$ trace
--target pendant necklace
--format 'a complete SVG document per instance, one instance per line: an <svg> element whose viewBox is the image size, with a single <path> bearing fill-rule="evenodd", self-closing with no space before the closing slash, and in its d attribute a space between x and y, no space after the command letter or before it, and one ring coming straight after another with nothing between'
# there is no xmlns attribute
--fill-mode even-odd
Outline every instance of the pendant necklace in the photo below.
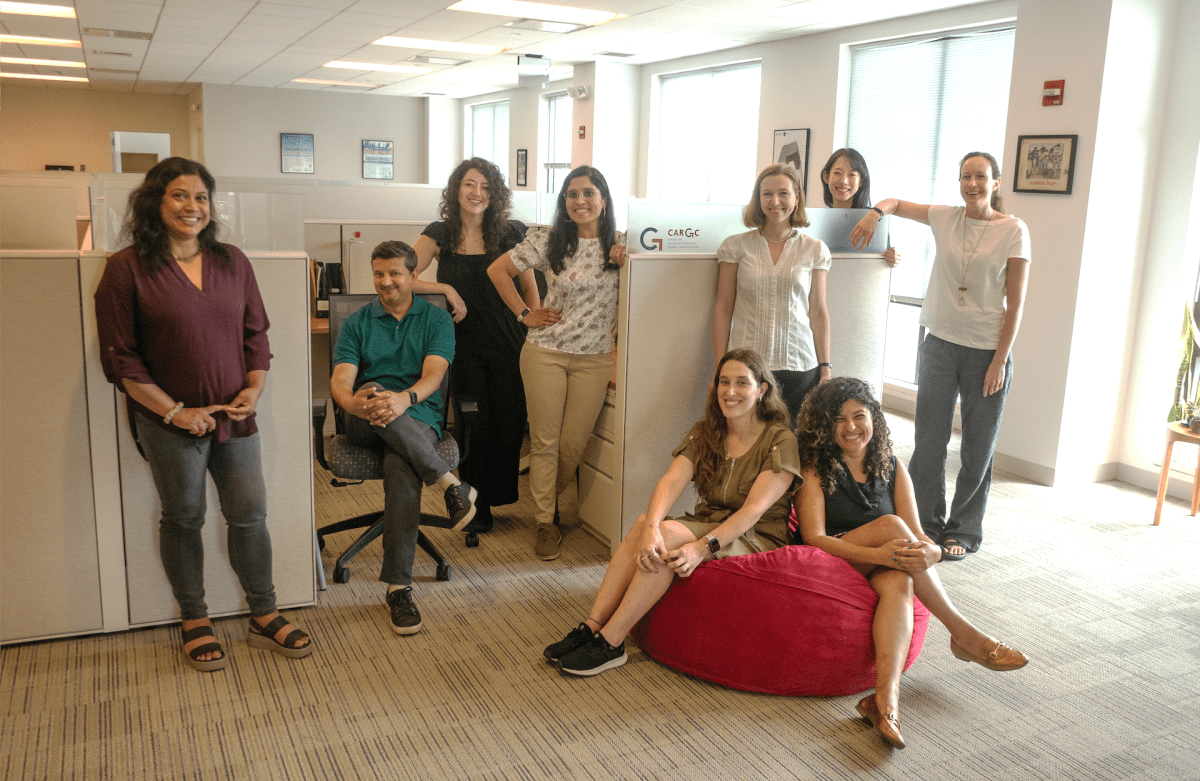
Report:
<svg viewBox="0 0 1200 781"><path fill-rule="evenodd" d="M983 230L972 248L970 258L966 253L966 235L967 217L964 212L963 225L963 230L962 251L963 261L961 267L960 284L958 288L959 294L959 307L965 306L965 294L969 288L966 285L966 276L969 266L975 255L975 253L992 220L989 218Z"/></svg>

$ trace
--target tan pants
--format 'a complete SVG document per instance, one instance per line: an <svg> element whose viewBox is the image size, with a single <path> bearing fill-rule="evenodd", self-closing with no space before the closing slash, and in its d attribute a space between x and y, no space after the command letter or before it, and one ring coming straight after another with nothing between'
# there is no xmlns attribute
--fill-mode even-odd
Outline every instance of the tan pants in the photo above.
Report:
<svg viewBox="0 0 1200 781"><path fill-rule="evenodd" d="M522 349L520 367L526 395L531 445L529 468L531 493L535 504L535 520L539 523L552 523L557 498L573 480L587 442L602 408L612 370L612 354L582 355L553 351L527 342Z"/></svg>

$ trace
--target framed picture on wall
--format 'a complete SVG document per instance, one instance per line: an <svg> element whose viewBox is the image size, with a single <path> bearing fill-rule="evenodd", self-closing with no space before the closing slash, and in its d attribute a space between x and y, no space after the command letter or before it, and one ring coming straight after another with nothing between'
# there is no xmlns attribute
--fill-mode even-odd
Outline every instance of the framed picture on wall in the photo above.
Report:
<svg viewBox="0 0 1200 781"><path fill-rule="evenodd" d="M392 180L394 176L394 146L392 141L372 140L362 140L362 163L363 169L362 178L367 179L381 179Z"/></svg>
<svg viewBox="0 0 1200 781"><path fill-rule="evenodd" d="M314 134L292 133L280 133L281 155L281 173L299 173L310 174L314 173Z"/></svg>
<svg viewBox="0 0 1200 781"><path fill-rule="evenodd" d="M810 129L786 129L774 131L773 159L775 163L790 164L799 172L805 195L807 195L807 173L808 153Z"/></svg>
<svg viewBox="0 0 1200 781"><path fill-rule="evenodd" d="M523 187L527 185L528 149L517 149L516 174L516 186Z"/></svg>
<svg viewBox="0 0 1200 781"><path fill-rule="evenodd" d="M1078 135L1020 135L1018 139L1014 185L1014 192L1024 192L1070 194L1073 186L1074 164Z"/></svg>

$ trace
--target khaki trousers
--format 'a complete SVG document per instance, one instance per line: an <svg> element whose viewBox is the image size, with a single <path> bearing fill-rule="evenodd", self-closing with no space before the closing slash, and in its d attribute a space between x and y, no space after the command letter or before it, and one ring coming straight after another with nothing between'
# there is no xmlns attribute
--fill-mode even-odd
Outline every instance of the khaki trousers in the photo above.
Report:
<svg viewBox="0 0 1200 781"><path fill-rule="evenodd" d="M527 342L522 349L520 367L525 388L531 444L530 461L530 487L535 506L535 520L539 523L552 523L557 498L573 480L587 442L602 408L612 370L612 353L593 355L572 354L546 349Z"/></svg>

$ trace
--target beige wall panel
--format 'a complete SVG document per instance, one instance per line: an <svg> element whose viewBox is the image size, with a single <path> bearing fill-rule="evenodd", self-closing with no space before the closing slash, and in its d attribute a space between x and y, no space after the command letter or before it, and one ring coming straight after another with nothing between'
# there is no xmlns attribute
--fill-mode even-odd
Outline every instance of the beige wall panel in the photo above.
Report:
<svg viewBox="0 0 1200 781"><path fill-rule="evenodd" d="M92 486L77 253L25 258L7 256L0 259L0 332L4 368L0 375L0 520L0 640L8 641L101 630L102 624L96 530Z"/></svg>
<svg viewBox="0 0 1200 781"><path fill-rule="evenodd" d="M189 156L189 108L186 96L155 95L26 86L7 83L3 87L3 110L0 114L0 171L42 171L46 164L86 165L88 172L112 172L111 131L125 131L170 133L172 155Z"/></svg>
<svg viewBox="0 0 1200 781"><path fill-rule="evenodd" d="M844 256L835 255L827 275L826 301L831 315L831 352L830 361L833 365L833 376L854 377L870 383L877 398L882 398L885 337L891 273L885 261L878 257Z"/></svg>

